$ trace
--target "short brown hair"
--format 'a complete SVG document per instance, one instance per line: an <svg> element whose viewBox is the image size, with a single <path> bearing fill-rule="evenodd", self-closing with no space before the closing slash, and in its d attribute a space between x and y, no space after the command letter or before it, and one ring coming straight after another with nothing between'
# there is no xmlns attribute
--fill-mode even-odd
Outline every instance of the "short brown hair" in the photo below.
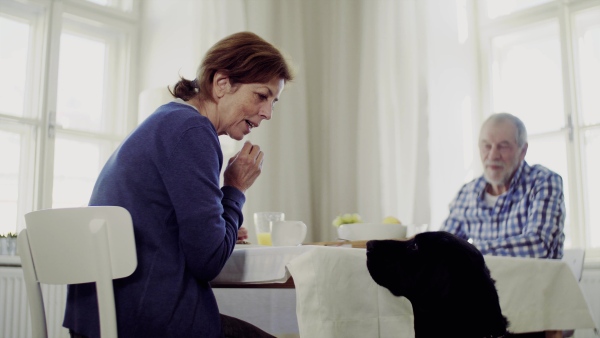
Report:
<svg viewBox="0 0 600 338"><path fill-rule="evenodd" d="M175 85L171 93L175 97L188 100L197 95L203 100L215 100L212 96L212 84L215 74L219 71L228 76L232 84L265 83L276 77L282 79L286 82L291 81L293 77L290 67L281 53L278 49L254 33L248 32L239 32L226 37L216 43L209 49L197 71L196 78L193 82L182 78Z"/></svg>

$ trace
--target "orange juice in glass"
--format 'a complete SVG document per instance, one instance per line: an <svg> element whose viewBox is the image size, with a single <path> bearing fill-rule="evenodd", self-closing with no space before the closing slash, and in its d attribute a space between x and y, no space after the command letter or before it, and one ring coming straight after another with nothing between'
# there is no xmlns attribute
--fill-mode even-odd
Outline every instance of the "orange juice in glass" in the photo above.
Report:
<svg viewBox="0 0 600 338"><path fill-rule="evenodd" d="M283 221L285 216L283 212L255 212L254 215L254 222L255 224L258 243L259 245L272 246L271 234L272 226L273 222L278 221Z"/></svg>
<svg viewBox="0 0 600 338"><path fill-rule="evenodd" d="M257 234L258 244L261 245L272 246L272 242L271 233L266 233L266 232L264 233L259 233Z"/></svg>

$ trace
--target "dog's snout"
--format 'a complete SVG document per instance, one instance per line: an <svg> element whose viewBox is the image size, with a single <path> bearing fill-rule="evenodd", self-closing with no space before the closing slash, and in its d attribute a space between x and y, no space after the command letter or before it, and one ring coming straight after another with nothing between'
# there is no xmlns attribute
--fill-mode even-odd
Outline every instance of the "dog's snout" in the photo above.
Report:
<svg viewBox="0 0 600 338"><path fill-rule="evenodd" d="M366 244L367 251L373 250L375 245L374 241L372 239L370 242L369 240Z"/></svg>
<svg viewBox="0 0 600 338"><path fill-rule="evenodd" d="M368 240L366 244L366 248L367 254L371 254L372 255L377 251L381 251L381 244L380 246L381 241L379 240Z"/></svg>

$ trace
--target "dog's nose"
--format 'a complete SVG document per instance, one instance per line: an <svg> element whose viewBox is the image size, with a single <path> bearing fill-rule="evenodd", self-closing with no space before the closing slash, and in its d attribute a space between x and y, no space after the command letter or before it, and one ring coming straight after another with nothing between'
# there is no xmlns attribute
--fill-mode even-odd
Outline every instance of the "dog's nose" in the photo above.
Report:
<svg viewBox="0 0 600 338"><path fill-rule="evenodd" d="M371 241L367 241L366 246L367 252L374 250L377 244L376 242L378 241L374 240L369 240Z"/></svg>
<svg viewBox="0 0 600 338"><path fill-rule="evenodd" d="M367 251L372 250L374 243L373 245L373 241L367 241L366 246Z"/></svg>

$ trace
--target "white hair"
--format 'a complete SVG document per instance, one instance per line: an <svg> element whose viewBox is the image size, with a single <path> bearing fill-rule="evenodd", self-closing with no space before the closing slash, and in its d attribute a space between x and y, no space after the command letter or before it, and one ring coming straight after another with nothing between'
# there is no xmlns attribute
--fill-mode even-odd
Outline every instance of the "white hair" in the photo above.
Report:
<svg viewBox="0 0 600 338"><path fill-rule="evenodd" d="M517 129L516 136L516 142L519 148L522 148L527 142L527 131L525 126L523 122L517 117L513 115L508 113L503 112L501 113L497 113L493 114L486 119L482 125L482 127L491 122L509 121L513 123Z"/></svg>

